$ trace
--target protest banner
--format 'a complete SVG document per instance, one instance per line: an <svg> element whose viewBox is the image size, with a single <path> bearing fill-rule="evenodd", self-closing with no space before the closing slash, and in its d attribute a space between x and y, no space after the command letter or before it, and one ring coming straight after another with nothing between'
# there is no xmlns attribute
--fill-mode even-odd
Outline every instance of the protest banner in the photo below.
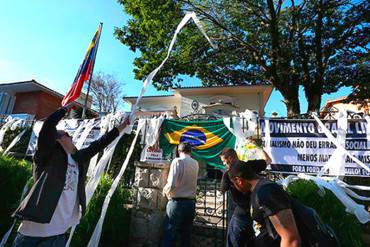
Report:
<svg viewBox="0 0 370 247"><path fill-rule="evenodd" d="M328 139L323 130L314 119L300 120L269 119L268 121L261 119L259 123L262 131L262 144L264 149L270 156L272 160L271 169L273 171L289 173L300 173L317 174L330 158L337 148L335 144ZM348 121L344 145L345 150L369 167L370 165L370 143L367 136L369 125L365 119L354 119ZM354 176L370 176L370 173L363 168L359 166L347 155L345 155L345 175ZM336 120L322 120L325 126L336 138L338 133L338 124ZM265 123L268 122L268 127Z"/></svg>

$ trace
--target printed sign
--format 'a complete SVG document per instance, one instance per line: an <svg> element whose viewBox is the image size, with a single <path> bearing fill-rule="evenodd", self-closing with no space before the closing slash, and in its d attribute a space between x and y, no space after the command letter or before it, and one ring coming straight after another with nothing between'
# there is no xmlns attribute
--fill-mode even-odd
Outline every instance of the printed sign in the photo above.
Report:
<svg viewBox="0 0 370 247"><path fill-rule="evenodd" d="M158 145L156 145L152 147L148 146L145 146L142 151L140 161L144 162L155 163L160 163L163 161L162 156L163 158L163 153L161 147L160 149Z"/></svg>
<svg viewBox="0 0 370 247"><path fill-rule="evenodd" d="M324 133L315 120L292 120L270 119L269 126L265 126L265 121L261 118L260 123L264 150L269 154L272 160L271 169L275 171L291 173L304 173L317 174L330 158L336 149L335 144L327 139ZM348 120L345 144L345 149L355 157L368 166L370 166L370 141L367 136L370 127L364 119ZM370 173L363 168L359 166L347 155L345 157L345 174L353 176L370 176ZM338 131L337 120L322 120L325 126L333 135L336 138ZM265 134L269 129L269 135Z"/></svg>

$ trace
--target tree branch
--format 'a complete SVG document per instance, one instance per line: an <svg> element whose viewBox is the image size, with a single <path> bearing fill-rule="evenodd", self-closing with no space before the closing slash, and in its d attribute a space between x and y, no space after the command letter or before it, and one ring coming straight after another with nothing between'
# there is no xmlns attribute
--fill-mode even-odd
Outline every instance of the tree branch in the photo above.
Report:
<svg viewBox="0 0 370 247"><path fill-rule="evenodd" d="M244 47L249 51L252 52L253 56L256 60L263 68L266 72L270 70L269 67L263 57L256 48L252 46L248 43L241 39L225 26L219 22L216 18L206 12L202 9L194 5L189 1L184 1L180 0L181 2L185 2L190 5L196 10L204 16L208 18L212 23L225 31L230 34L231 38L237 41Z"/></svg>

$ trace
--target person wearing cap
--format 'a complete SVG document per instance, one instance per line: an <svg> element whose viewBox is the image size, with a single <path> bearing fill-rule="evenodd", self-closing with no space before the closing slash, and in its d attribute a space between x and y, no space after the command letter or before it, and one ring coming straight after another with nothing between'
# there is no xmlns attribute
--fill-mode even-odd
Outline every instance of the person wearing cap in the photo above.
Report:
<svg viewBox="0 0 370 247"><path fill-rule="evenodd" d="M302 246L302 244L300 236L293 212L292 201L289 195L277 184L262 177L258 176L252 168L254 160L245 163L237 162L233 163L229 171L229 177L236 189L243 193L251 193L251 203L250 210L253 221L253 226L256 246L283 247L295 247Z"/></svg>
<svg viewBox="0 0 370 247"><path fill-rule="evenodd" d="M174 159L171 164L167 182L163 189L163 195L168 197L168 202L166 208L166 212L163 235L162 246L167 247L176 246L176 240L180 240L181 246L190 247L191 241L191 234L192 226L195 215L195 199L199 166L197 161L191 157L191 144L184 142L178 145L179 157Z"/></svg>
<svg viewBox="0 0 370 247"><path fill-rule="evenodd" d="M222 161L226 168L221 181L221 192L224 193L230 190L231 198L235 206L234 210L228 225L226 240L226 247L254 247L254 236L253 232L252 221L249 210L250 206L250 193L244 193L237 190L234 186L230 180L229 175L229 171L233 163L237 162L241 162L245 164L245 162L239 160L238 156L235 150L231 148L227 147L221 152L220 157ZM251 167L256 173L260 173L262 171L266 169L266 162L263 160L258 160L250 163Z"/></svg>
<svg viewBox="0 0 370 247"><path fill-rule="evenodd" d="M71 227L78 224L81 216L85 211L86 205L85 185L86 175L90 159L110 144L128 124L128 119L104 135L98 140L93 142L86 148L78 150L76 148L67 132L56 129L57 124L65 115L72 105L70 104L59 109L48 117L44 122L39 134L36 151L33 158L33 173L34 183L28 194L20 204L12 216L22 220L16 238L12 246L19 247L64 247L66 243L66 231Z"/></svg>

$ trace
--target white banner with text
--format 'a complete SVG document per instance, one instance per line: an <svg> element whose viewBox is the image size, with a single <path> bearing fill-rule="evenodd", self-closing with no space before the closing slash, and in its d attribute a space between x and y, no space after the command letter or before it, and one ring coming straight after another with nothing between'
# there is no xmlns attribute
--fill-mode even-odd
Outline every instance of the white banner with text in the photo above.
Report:
<svg viewBox="0 0 370 247"><path fill-rule="evenodd" d="M259 123L262 135L262 144L264 149L270 156L272 160L271 169L273 171L288 173L300 173L317 174L321 169L329 160L337 148L335 144L327 138L323 130L314 119L303 120L277 119L261 119ZM357 164L348 154L352 155L368 167L370 167L370 141L367 134L370 127L365 119L354 119L348 121L344 145L346 153L344 160L337 162L344 162L345 168L345 175L352 176L370 176L370 173L365 169ZM337 120L322 120L323 123L336 139L338 132L338 125Z"/></svg>

